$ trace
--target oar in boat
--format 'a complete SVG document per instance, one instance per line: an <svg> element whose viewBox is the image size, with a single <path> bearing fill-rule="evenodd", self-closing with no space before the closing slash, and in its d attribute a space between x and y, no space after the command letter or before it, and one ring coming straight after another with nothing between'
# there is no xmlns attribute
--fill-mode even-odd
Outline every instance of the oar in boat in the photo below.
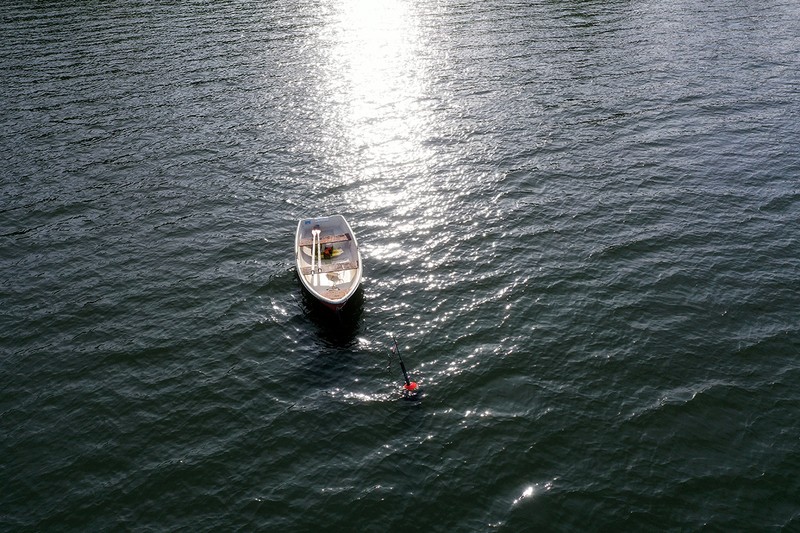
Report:
<svg viewBox="0 0 800 533"><path fill-rule="evenodd" d="M311 260L311 281L312 285L314 284L315 266L315 255L319 264L320 259L316 253L318 247L318 243L320 234L320 230L315 228L316 229L312 229Z"/></svg>

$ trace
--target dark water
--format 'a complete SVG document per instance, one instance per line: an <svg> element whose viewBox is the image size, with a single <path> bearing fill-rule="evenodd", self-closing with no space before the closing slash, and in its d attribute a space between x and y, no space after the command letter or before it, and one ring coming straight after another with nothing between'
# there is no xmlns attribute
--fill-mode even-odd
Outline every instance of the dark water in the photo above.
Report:
<svg viewBox="0 0 800 533"><path fill-rule="evenodd" d="M0 214L0 530L295 531L800 530L800 284L800 5L790 0L655 1L335 0L261 3L229 0L218 2L4 2L0 8L0 120L3 163ZM364 288L341 319L325 314L303 295L293 269L293 232L298 218L333 212L347 216L363 247ZM401 372L387 354L392 332L425 396L418 402L400 401Z"/></svg>

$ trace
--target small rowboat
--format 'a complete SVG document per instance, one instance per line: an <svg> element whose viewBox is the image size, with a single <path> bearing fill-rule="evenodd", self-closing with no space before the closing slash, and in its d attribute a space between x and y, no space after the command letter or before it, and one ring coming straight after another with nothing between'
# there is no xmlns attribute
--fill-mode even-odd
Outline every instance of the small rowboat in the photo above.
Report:
<svg viewBox="0 0 800 533"><path fill-rule="evenodd" d="M340 215L300 220L297 227L295 249L297 273L304 287L316 298L328 307L337 311L342 308L359 287L362 276L362 266L358 244L354 234L344 217Z"/></svg>

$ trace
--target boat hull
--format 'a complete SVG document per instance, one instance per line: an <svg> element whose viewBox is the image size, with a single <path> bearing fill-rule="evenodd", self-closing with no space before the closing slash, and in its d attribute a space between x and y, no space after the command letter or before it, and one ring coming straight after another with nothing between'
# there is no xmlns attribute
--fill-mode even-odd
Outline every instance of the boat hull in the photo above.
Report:
<svg viewBox="0 0 800 533"><path fill-rule="evenodd" d="M362 274L362 264L357 239L345 218L339 214L331 216L303 219L298 222L295 241L295 253L297 273L305 289L326 307L336 311L340 310L357 290L361 282Z"/></svg>

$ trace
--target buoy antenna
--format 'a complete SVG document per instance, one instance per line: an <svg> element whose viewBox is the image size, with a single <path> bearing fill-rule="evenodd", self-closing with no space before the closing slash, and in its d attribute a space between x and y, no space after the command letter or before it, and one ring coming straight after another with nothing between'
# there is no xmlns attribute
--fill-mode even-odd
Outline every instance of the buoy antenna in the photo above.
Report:
<svg viewBox="0 0 800 533"><path fill-rule="evenodd" d="M392 351L397 355L404 378L405 383L403 387L406 391L411 392L415 392L418 388L418 383L410 381L407 371L402 358L399 351L399 347L396 338L392 335L393 343Z"/></svg>

